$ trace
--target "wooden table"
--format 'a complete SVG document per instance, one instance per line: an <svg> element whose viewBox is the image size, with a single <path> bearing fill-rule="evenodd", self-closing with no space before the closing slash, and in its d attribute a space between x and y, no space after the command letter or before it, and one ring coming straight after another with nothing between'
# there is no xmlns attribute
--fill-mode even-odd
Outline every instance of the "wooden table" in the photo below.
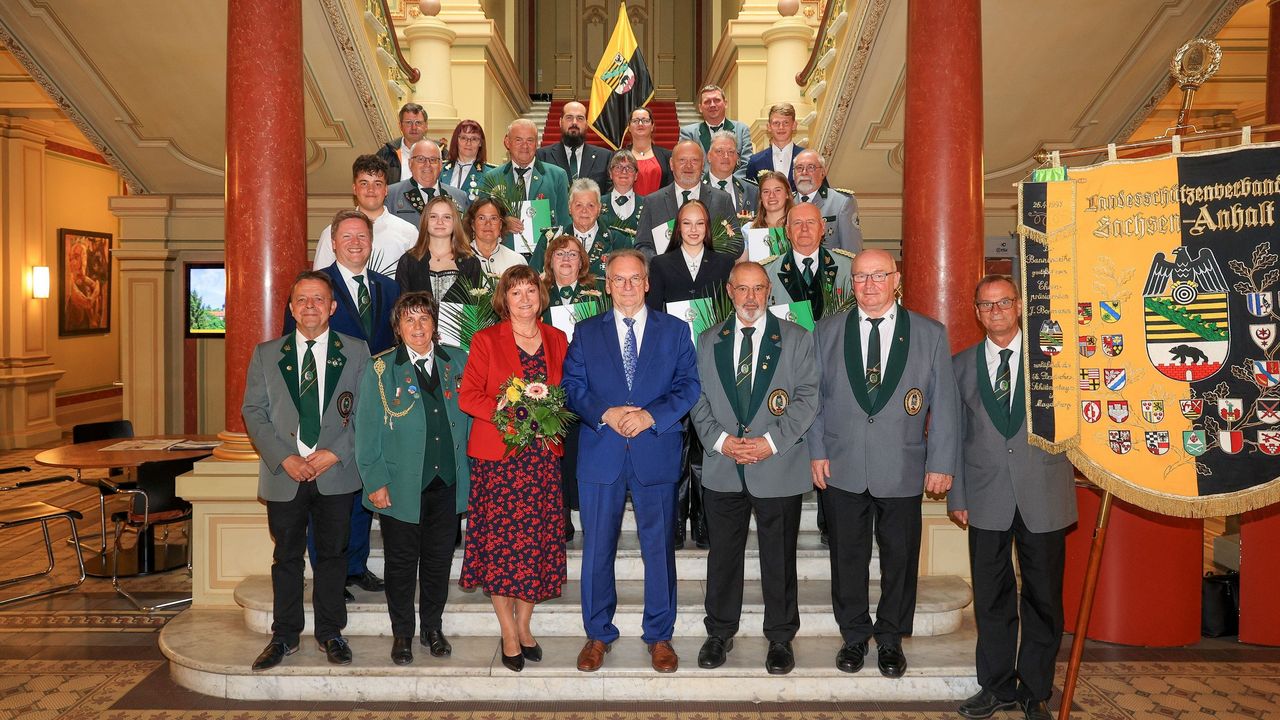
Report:
<svg viewBox="0 0 1280 720"><path fill-rule="evenodd" d="M212 435L157 435L107 439L56 447L38 453L33 460L39 464L52 467L81 470L123 468L130 476L142 463L188 459L195 460L211 455L211 450L174 451L170 450L138 451L110 451L102 449L123 441L141 441L167 439L178 440L182 439L213 442L218 439ZM175 569L186 565L186 550L180 546L165 546L158 552L151 546L150 537L140 537L134 552L124 552L119 559L118 575L122 577L147 574ZM113 577L114 549L105 547L105 527L108 519L104 514L103 521L104 544L93 557L85 557L86 574L96 577Z"/></svg>

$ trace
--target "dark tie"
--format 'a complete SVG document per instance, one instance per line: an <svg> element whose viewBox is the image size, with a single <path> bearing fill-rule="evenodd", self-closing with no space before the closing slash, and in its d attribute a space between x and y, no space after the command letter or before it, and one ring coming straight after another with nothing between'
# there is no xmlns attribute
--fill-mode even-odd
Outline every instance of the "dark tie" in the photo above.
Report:
<svg viewBox="0 0 1280 720"><path fill-rule="evenodd" d="M299 390L299 437L306 447L315 447L320 433L321 418L320 413L320 402L316 361L312 350L315 340L306 340L307 347L303 357L301 379Z"/></svg>
<svg viewBox="0 0 1280 720"><path fill-rule="evenodd" d="M371 298L367 287L363 275L356 275L352 277L358 285L357 296L357 307L361 325L364 331L366 339L372 339L372 327Z"/></svg>
<svg viewBox="0 0 1280 720"><path fill-rule="evenodd" d="M869 398L874 402L881 380L881 341L878 327L885 318L867 318L871 325L871 330L867 345L867 355L865 360L866 368L866 382Z"/></svg>
<svg viewBox="0 0 1280 720"><path fill-rule="evenodd" d="M428 370L428 358L421 358L415 362L418 373L420 383L425 391L430 392L435 390L435 379L433 374Z"/></svg>
<svg viewBox="0 0 1280 720"><path fill-rule="evenodd" d="M745 419L749 411L749 404L752 391L752 373L753 335L755 328L751 327L745 327L741 329L743 337L736 370L735 381L737 401L743 417Z"/></svg>
<svg viewBox="0 0 1280 720"><path fill-rule="evenodd" d="M809 195L803 195L801 198L801 202L806 203L810 202L811 196Z"/></svg>
<svg viewBox="0 0 1280 720"><path fill-rule="evenodd" d="M428 202L435 198L436 192L436 188L424 188Z"/></svg>
<svg viewBox="0 0 1280 720"><path fill-rule="evenodd" d="M1000 362L996 374L994 385L995 396L1008 417L1010 410L1010 404L1009 400L1011 385L1010 359L1013 353L1012 349L1004 349L1000 351Z"/></svg>
<svg viewBox="0 0 1280 720"><path fill-rule="evenodd" d="M726 188L728 180L719 180L718 183L719 189L727 192Z"/></svg>
<svg viewBox="0 0 1280 720"><path fill-rule="evenodd" d="M637 340L634 330L635 318L624 317L623 321L627 328L623 349L623 361L625 377L628 389L632 388L634 378L638 363Z"/></svg>
<svg viewBox="0 0 1280 720"><path fill-rule="evenodd" d="M688 202L690 198L692 191L690 190L683 190L682 193L683 198L681 204L682 205Z"/></svg>
<svg viewBox="0 0 1280 720"><path fill-rule="evenodd" d="M580 150L576 148L570 151L570 171L569 175L571 180L577 178L580 168L579 154Z"/></svg>
<svg viewBox="0 0 1280 720"><path fill-rule="evenodd" d="M515 171L517 175L516 190L521 199L526 199L528 194L527 185L525 179L525 174L528 172L529 168L524 168L516 167Z"/></svg>
<svg viewBox="0 0 1280 720"><path fill-rule="evenodd" d="M566 301L570 300L573 294L573 286L562 286L559 290L559 295L562 300Z"/></svg>
<svg viewBox="0 0 1280 720"><path fill-rule="evenodd" d="M802 260L804 266L803 275L804 281L806 285L812 284L814 274L813 271L814 258L808 257Z"/></svg>
<svg viewBox="0 0 1280 720"><path fill-rule="evenodd" d="M624 206L629 202L629 198L625 196L617 196L614 201L616 205L620 206Z"/></svg>

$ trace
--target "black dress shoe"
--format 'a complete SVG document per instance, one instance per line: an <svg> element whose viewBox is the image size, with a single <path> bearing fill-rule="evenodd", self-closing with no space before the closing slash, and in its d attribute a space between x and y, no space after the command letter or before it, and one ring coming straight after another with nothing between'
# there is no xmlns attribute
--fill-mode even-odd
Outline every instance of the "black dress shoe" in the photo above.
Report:
<svg viewBox="0 0 1280 720"><path fill-rule="evenodd" d="M820 533L820 541L823 546L830 546L829 536L827 532L824 531Z"/></svg>
<svg viewBox="0 0 1280 720"><path fill-rule="evenodd" d="M531 662L540 662L543 658L543 654L542 649L536 641L532 646L524 646L522 642L521 646L522 656L527 660Z"/></svg>
<svg viewBox="0 0 1280 720"><path fill-rule="evenodd" d="M836 655L836 667L840 670L847 673L857 673L863 668L865 656L868 650L868 644L866 640L856 643L845 643Z"/></svg>
<svg viewBox="0 0 1280 720"><path fill-rule="evenodd" d="M695 523L691 529L691 533L696 546L701 549L709 549L709 539L708 534L705 528L700 528L698 524Z"/></svg>
<svg viewBox="0 0 1280 720"><path fill-rule="evenodd" d="M777 642L770 642L765 664L767 672L772 675L784 675L789 673L794 669L795 663L792 647L790 641L779 641Z"/></svg>
<svg viewBox="0 0 1280 720"><path fill-rule="evenodd" d="M982 687L978 693L966 699L958 708L958 713L962 716L971 720L983 720L990 717L999 711L1010 709L1018 705L1015 700L1006 701L999 699L994 693Z"/></svg>
<svg viewBox="0 0 1280 720"><path fill-rule="evenodd" d="M566 522L564 538L566 543L571 542L574 540L576 533L575 529L571 522Z"/></svg>
<svg viewBox="0 0 1280 720"><path fill-rule="evenodd" d="M499 652L502 658L502 664L508 669L514 672L519 672L523 671L525 659L522 653L511 656L507 656L504 651L503 642L499 639Z"/></svg>
<svg viewBox="0 0 1280 720"><path fill-rule="evenodd" d="M272 640L255 660L252 665L252 670L256 672L267 670L280 664L285 656L294 654L298 651L298 646L289 647L284 641Z"/></svg>
<svg viewBox="0 0 1280 720"><path fill-rule="evenodd" d="M716 636L709 636L704 642L698 654L698 667L705 669L713 669L721 666L726 662L728 653L733 647L733 637L723 638Z"/></svg>
<svg viewBox="0 0 1280 720"><path fill-rule="evenodd" d="M675 533L674 538L674 549L682 549L685 544L685 533L682 528Z"/></svg>
<svg viewBox="0 0 1280 720"><path fill-rule="evenodd" d="M347 575L346 586L355 585L366 591L373 592L379 592L385 590L385 583L370 571L366 569L363 573L356 575Z"/></svg>
<svg viewBox="0 0 1280 720"><path fill-rule="evenodd" d="M331 664L342 665L346 665L352 663L352 654L350 648L346 639L340 636L326 641L319 645L320 650L326 654L328 660Z"/></svg>
<svg viewBox="0 0 1280 720"><path fill-rule="evenodd" d="M348 589L344 588L343 593L345 603L346 602L354 602L355 598L352 592Z"/></svg>
<svg viewBox="0 0 1280 720"><path fill-rule="evenodd" d="M413 661L412 644L412 636L405 637L394 637L390 656L393 662L397 665L405 665L409 664Z"/></svg>
<svg viewBox="0 0 1280 720"><path fill-rule="evenodd" d="M891 678L899 678L903 676L907 667L907 661L900 645L883 645L877 644L878 650L878 666L882 675Z"/></svg>
<svg viewBox="0 0 1280 720"><path fill-rule="evenodd" d="M1035 701L1031 700L1024 700L1019 703L1022 707L1024 714L1025 720L1053 720L1053 716L1050 712L1046 701L1042 700Z"/></svg>
<svg viewBox="0 0 1280 720"><path fill-rule="evenodd" d="M447 657L451 655L452 649L451 645L440 628L431 630L425 630L420 637L420 642L424 647L428 647L431 655L434 657Z"/></svg>

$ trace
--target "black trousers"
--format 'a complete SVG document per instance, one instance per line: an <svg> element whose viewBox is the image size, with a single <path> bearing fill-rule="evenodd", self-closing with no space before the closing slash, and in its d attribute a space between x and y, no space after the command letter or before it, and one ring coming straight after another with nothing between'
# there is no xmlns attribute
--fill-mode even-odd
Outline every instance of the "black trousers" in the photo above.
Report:
<svg viewBox="0 0 1280 720"><path fill-rule="evenodd" d="M738 631L743 595L745 552L751 515L755 513L765 611L763 627L764 636L771 642L787 642L794 638L799 627L796 554L802 503L802 495L774 498L757 498L744 491L726 493L704 488L703 496L710 546L707 564L706 615L704 623L709 635L730 638Z"/></svg>
<svg viewBox="0 0 1280 720"><path fill-rule="evenodd" d="M1007 702L1017 699L1048 700L1052 694L1055 664L1063 632L1064 618L1062 601L1065 554L1065 530L1037 534L1027 529L1019 513L1015 512L1011 529L1003 531L985 530L970 526L969 546L978 637L976 651L977 678L981 686ZM1012 557L1015 550L1021 577L1021 594L1018 590Z"/></svg>
<svg viewBox="0 0 1280 720"><path fill-rule="evenodd" d="M454 554L454 544L458 528L458 516L455 512L455 486L447 486L438 477L421 494L420 522L416 524L404 522L388 515L380 515L385 557L385 590L393 634L397 637L412 637L415 631L414 608L415 591L419 598L419 614L422 631L442 629L442 613L448 597L450 570Z"/></svg>
<svg viewBox="0 0 1280 720"><path fill-rule="evenodd" d="M903 636L912 634L916 598L922 521L921 516L922 495L898 498L877 498L868 492L854 493L830 486L820 494L820 502L825 506L830 548L833 609L844 643L863 642L873 635L879 645L898 645ZM874 626L869 611L869 565L871 557L873 529L880 556L881 596L877 605Z"/></svg>
<svg viewBox="0 0 1280 720"><path fill-rule="evenodd" d="M685 521L688 520L691 533L695 539L705 536L707 526L703 511L702 464L703 446L687 416L683 421L684 429L682 452L682 472L678 487L676 537L683 538L685 533Z"/></svg>
<svg viewBox="0 0 1280 720"><path fill-rule="evenodd" d="M296 646L305 623L303 604L304 558L307 548L307 531L309 519L314 523L316 552L312 601L315 620L315 637L322 643L339 636L347 621L346 607L343 595L345 584L347 563L346 558L353 493L326 495L320 493L315 482L300 482L294 499L286 502L267 501L268 527L275 543L272 568L273 604L272 640L284 641L291 647Z"/></svg>

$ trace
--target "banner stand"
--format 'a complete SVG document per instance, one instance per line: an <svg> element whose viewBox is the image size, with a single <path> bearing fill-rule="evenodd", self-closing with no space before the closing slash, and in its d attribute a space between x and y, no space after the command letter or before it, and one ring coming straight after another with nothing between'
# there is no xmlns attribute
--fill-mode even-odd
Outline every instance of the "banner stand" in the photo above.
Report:
<svg viewBox="0 0 1280 720"><path fill-rule="evenodd" d="M1104 491L1096 520L1089 558L1081 593L1081 598L1069 661L1064 682L1060 709L1058 716L1059 720L1069 720L1074 689L1077 682L1089 625L1099 572L1103 555L1113 498L1111 491Z"/></svg>

